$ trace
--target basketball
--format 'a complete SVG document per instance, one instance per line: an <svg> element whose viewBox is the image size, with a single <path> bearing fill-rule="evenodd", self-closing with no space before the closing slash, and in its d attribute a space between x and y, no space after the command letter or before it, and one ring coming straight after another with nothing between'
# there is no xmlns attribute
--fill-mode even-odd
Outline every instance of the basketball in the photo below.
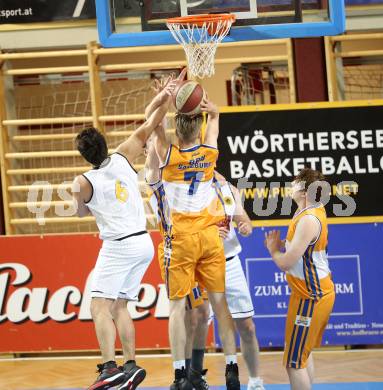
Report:
<svg viewBox="0 0 383 390"><path fill-rule="evenodd" d="M173 93L173 99L174 105L177 111L184 114L189 115L195 115L201 113L200 105L205 95L205 92L203 88L198 82L192 81L182 81Z"/></svg>

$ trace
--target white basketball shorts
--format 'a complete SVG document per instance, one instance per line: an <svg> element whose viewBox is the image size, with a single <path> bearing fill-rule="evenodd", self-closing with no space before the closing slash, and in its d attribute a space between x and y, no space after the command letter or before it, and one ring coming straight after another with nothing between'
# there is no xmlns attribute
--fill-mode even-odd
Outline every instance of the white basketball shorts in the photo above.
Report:
<svg viewBox="0 0 383 390"><path fill-rule="evenodd" d="M91 288L91 297L98 297L114 299L120 298L134 301L138 299L140 285L143 277L154 256L154 247L150 235L146 233L144 234L130 237L120 241L104 240L93 273Z"/></svg>
<svg viewBox="0 0 383 390"><path fill-rule="evenodd" d="M226 289L225 293L230 313L234 319L252 317L254 314L254 310L248 286L240 260L238 255L226 262Z"/></svg>

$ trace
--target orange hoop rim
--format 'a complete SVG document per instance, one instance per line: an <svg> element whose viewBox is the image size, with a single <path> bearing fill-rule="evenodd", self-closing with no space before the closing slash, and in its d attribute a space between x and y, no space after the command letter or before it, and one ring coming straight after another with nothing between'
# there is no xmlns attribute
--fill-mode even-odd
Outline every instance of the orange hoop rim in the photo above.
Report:
<svg viewBox="0 0 383 390"><path fill-rule="evenodd" d="M236 16L234 14L227 13L223 14L209 14L191 15L180 17L176 17L167 19L166 22L168 24L188 25L193 24L199 26L197 27L201 27L206 23L210 22L216 24L221 21L225 21L233 23L236 19Z"/></svg>

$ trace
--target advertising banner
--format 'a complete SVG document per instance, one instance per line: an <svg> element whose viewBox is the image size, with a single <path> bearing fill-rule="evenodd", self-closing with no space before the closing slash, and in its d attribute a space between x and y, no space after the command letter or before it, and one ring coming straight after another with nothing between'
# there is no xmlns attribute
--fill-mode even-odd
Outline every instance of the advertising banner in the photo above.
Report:
<svg viewBox="0 0 383 390"><path fill-rule="evenodd" d="M0 0L0 24L13 23L23 23L44 22L89 19L96 19L96 13L95 0L64 0L60 1L46 0ZM115 12L118 17L139 17L141 13L140 3L135 0L125 0L123 1L117 1L113 2Z"/></svg>
<svg viewBox="0 0 383 390"><path fill-rule="evenodd" d="M98 348L90 312L89 282L100 245L99 239L93 235L65 235L59 236L0 237L0 340L0 352L62 351L67 350L94 350ZM383 307L376 302L382 294L383 269L380 265L379 253L383 253L383 224L358 224L354 225L329 225L329 258L337 293L335 306L324 339L324 344L383 344ZM259 228L248 238L240 238L243 249L241 257L256 313L254 319L260 344L262 347L283 345L285 317L290 293L283 272L277 269L263 246L264 229ZM168 348L168 324L169 304L161 278L156 256L142 282L139 301L128 306L135 323L137 348ZM160 239L159 233L151 233L156 247ZM282 227L282 237L286 232L286 228ZM221 344L216 333L217 344Z"/></svg>
<svg viewBox="0 0 383 390"><path fill-rule="evenodd" d="M88 19L96 19L95 0L66 0L62 1L42 0L0 0L0 24L13 23L22 23L45 22L65 20Z"/></svg>
<svg viewBox="0 0 383 390"><path fill-rule="evenodd" d="M328 325L323 337L323 345L383 344L383 306L378 303L382 293L383 268L381 264L381 254L383 250L383 224L345 224L343 225L329 225L329 261L336 292L336 298L334 308ZM255 310L254 322L256 326L259 343L262 347L283 346L286 315L290 293L284 273L277 268L263 244L264 234L269 228L254 229L252 236L245 238L240 238L243 250L240 256L247 279ZM285 237L287 231L286 227L281 227L281 236Z"/></svg>
<svg viewBox="0 0 383 390"><path fill-rule="evenodd" d="M0 237L0 352L67 350L94 350L98 347L90 311L90 293L89 284L101 242L95 235L81 235ZM168 325L169 303L164 285L161 279L156 255L143 280L138 302L131 302L128 306L136 328L136 348L168 348ZM161 239L159 233L152 233L155 248Z"/></svg>
<svg viewBox="0 0 383 390"><path fill-rule="evenodd" d="M346 6L350 6L357 5L361 6L362 5L368 5L383 4L383 0L345 0L345 2Z"/></svg>
<svg viewBox="0 0 383 390"><path fill-rule="evenodd" d="M253 108L228 109L221 114L219 143L220 147L220 155L217 170L237 186L244 197L245 208L251 219L256 220L289 218L294 210L291 197L291 182L302 168L307 167L322 171L329 185L328 192L329 196L327 210L329 217L340 217L383 216L383 205L380 188L383 188L383 140L382 105L371 106L337 107L330 103L318 105L315 109L302 105L286 109L261 110L257 111Z"/></svg>

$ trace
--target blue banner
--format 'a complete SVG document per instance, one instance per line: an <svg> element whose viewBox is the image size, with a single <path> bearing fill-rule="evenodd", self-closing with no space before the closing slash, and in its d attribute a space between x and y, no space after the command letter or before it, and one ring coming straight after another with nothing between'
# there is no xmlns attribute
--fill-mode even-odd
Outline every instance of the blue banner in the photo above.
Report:
<svg viewBox="0 0 383 390"><path fill-rule="evenodd" d="M365 5L378 4L382 4L383 2L383 0L345 0L345 2L346 6L353 5Z"/></svg>
<svg viewBox="0 0 383 390"><path fill-rule="evenodd" d="M355 224L329 225L329 260L336 291L336 300L331 318L323 337L322 345L383 344L383 305L379 302L383 295L383 268L382 264L383 242L383 224ZM240 256L248 283L255 310L254 321L256 325L258 341L262 347L284 346L285 321L290 291L286 282L285 274L277 268L263 245L264 232L272 228L257 228L249 238L240 238L243 250ZM287 227L281 227L281 236L286 236ZM216 339L220 345L217 333Z"/></svg>

